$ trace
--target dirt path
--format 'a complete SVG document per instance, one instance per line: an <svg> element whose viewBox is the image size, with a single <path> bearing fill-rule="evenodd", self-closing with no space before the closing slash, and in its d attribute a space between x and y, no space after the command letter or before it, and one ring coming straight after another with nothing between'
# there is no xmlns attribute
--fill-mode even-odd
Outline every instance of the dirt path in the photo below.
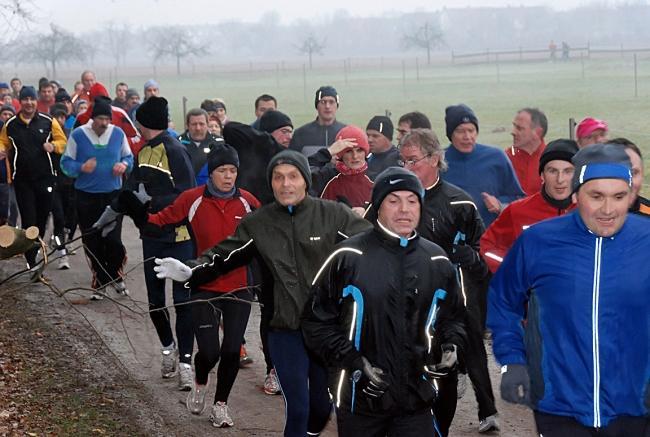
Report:
<svg viewBox="0 0 650 437"><path fill-rule="evenodd" d="M66 294L66 300L59 298L42 285L32 286L22 291L20 299L32 303L30 311L35 311L37 316L53 325L66 328L60 330L69 342L86 346L75 348L91 358L89 365L94 366L96 372L103 373L107 365L119 367L118 359L142 395L130 397L136 400L125 404L131 414L128 420L134 421L144 434L179 436L217 435L230 436L277 436L282 434L284 418L284 403L282 397L265 395L261 389L265 368L258 335L259 308L254 305L246 335L248 352L256 362L240 372L229 401L235 423L235 428L216 430L209 425L207 411L201 416L191 416L183 405L187 393L177 391L176 380L163 380L160 376L160 345L148 316L142 314L147 308L143 273L141 265L129 274L126 281L131 293L129 298L88 302L89 293L85 291L73 291ZM44 273L59 288L88 287L90 279L88 268L82 250L77 250L77 254L71 257L72 270L56 271L54 262ZM531 412L526 409L503 404L499 399L497 407L500 411L502 428L500 436L535 436ZM473 394L469 387L467 394L459 403L451 436L477 436L476 406ZM142 261L141 245L136 232L129 220L125 220L123 234L129 258L127 269ZM23 260L13 259L2 262L1 270L12 272L22 268ZM490 356L490 369L496 394L499 380L497 367ZM336 436L335 426L331 424L323 435ZM111 378L120 380L120 370L111 370ZM110 348L110 352L103 347L97 335ZM138 419L146 416L148 422ZM7 274L0 272L0 278Z"/></svg>

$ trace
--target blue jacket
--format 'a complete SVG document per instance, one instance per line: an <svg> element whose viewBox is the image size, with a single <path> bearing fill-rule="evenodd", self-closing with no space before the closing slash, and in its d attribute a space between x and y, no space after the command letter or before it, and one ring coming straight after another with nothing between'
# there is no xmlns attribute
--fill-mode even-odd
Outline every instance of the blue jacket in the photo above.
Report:
<svg viewBox="0 0 650 437"><path fill-rule="evenodd" d="M525 196L510 161L502 150L477 143L471 153L462 153L452 145L445 150L445 158L449 166L448 170L444 175L444 179L467 192L475 202L486 228L496 219L497 215L488 211L484 203L481 193L486 192L494 196L503 204L508 204L517 199Z"/></svg>
<svg viewBox="0 0 650 437"><path fill-rule="evenodd" d="M643 399L650 381L650 267L648 256L650 249L650 223L648 219L630 214L617 234L609 238L599 237L589 231L577 211L564 216L543 221L525 230L517 240L491 282L488 298L488 326L492 329L494 354L501 364L527 364L531 381L531 399L534 409L545 413L572 417L587 427L604 427L619 416L643 416L648 413ZM525 302L528 302L528 321L524 330L522 323Z"/></svg>

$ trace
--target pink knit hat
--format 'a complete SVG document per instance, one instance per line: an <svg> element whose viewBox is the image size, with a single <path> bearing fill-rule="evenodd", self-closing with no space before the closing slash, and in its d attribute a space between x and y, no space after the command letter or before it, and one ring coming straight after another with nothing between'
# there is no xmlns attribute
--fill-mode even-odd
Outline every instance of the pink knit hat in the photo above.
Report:
<svg viewBox="0 0 650 437"><path fill-rule="evenodd" d="M363 130L356 126L352 125L348 125L341 129L336 136L335 140L346 139L352 139L356 140L358 147L364 150L366 155L370 154L369 153L369 147L368 138L366 134ZM347 152L351 148L346 148L338 153L337 155L340 159L346 151Z"/></svg>

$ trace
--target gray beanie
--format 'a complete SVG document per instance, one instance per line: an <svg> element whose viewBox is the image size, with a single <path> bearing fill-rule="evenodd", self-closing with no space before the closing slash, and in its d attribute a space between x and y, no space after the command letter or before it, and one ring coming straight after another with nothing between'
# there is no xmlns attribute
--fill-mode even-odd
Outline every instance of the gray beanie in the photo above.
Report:
<svg viewBox="0 0 650 437"><path fill-rule="evenodd" d="M273 169L280 164L287 164L295 166L300 172L305 180L308 191L311 184L311 173L309 163L305 155L294 150L288 149L282 151L274 156L270 161L267 168L267 180L270 188L271 184Z"/></svg>
<svg viewBox="0 0 650 437"><path fill-rule="evenodd" d="M575 169L572 184L573 188L573 192L577 192L581 185L592 179L622 179L631 186L632 182L631 167L631 163L625 149L615 144L594 144L579 150L572 159Z"/></svg>

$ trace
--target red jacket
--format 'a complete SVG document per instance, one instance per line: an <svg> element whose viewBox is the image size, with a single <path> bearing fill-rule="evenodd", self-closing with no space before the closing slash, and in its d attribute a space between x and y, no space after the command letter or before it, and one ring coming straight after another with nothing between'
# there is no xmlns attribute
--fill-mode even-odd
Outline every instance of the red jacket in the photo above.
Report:
<svg viewBox="0 0 650 437"><path fill-rule="evenodd" d="M119 127L123 130L127 137L128 142L133 152L133 146L139 143L141 139L136 128L124 110L113 106L111 106L112 114L112 119L111 123ZM85 124L90 120L92 113L92 103L87 110L77 116L75 126L81 126Z"/></svg>
<svg viewBox="0 0 650 437"><path fill-rule="evenodd" d="M516 239L529 226L546 219L562 215L576 207L573 203L566 209L559 209L546 201L540 191L533 195L516 201L507 206L485 232L480 239L480 253L484 258L491 272L495 273Z"/></svg>
<svg viewBox="0 0 650 437"><path fill-rule="evenodd" d="M337 201L342 201L352 207L361 207L365 208L370 201L373 187L373 182L368 178L365 173L350 175L345 175L340 173L332 178L326 185L320 198Z"/></svg>
<svg viewBox="0 0 650 437"><path fill-rule="evenodd" d="M530 196L540 191L542 183L539 171L540 158L546 146L543 141L533 154L528 154L526 151L512 147L505 149L506 156L510 159L521 186L526 195Z"/></svg>
<svg viewBox="0 0 650 437"><path fill-rule="evenodd" d="M213 197L207 190L206 186L202 185L185 191L179 195L173 203L156 214L150 214L148 219L150 223L160 226L176 224L187 221L191 228L198 255L211 248L229 236L233 234L242 218L261 206L259 201L250 193L242 189L238 189L232 198L220 199ZM224 274L214 281L201 285L201 290L223 293L248 286L246 267L241 267Z"/></svg>

